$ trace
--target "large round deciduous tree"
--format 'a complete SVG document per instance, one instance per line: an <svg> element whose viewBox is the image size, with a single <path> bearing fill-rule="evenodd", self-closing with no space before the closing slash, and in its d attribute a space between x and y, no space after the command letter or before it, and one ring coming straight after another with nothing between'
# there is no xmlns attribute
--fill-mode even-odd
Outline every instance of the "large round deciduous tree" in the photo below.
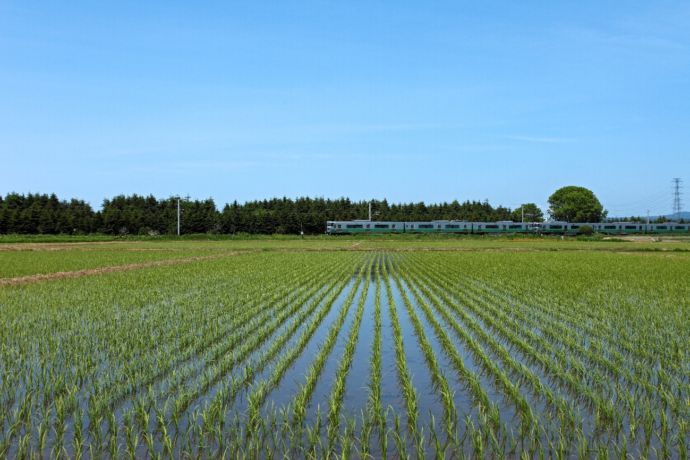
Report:
<svg viewBox="0 0 690 460"><path fill-rule="evenodd" d="M550 196L548 200L550 206L549 211L551 218L558 221L573 222L600 222L607 214L599 200L592 191L586 188L577 186L567 186L559 189Z"/></svg>

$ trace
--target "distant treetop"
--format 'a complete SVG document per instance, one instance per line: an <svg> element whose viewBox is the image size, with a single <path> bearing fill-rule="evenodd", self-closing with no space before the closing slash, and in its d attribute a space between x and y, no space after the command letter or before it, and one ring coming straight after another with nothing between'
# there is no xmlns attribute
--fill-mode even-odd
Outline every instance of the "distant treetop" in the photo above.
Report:
<svg viewBox="0 0 690 460"><path fill-rule="evenodd" d="M586 188L577 186L567 186L559 189L549 197L549 214L552 220L571 222L600 222L605 218L607 214L599 200L592 191Z"/></svg>

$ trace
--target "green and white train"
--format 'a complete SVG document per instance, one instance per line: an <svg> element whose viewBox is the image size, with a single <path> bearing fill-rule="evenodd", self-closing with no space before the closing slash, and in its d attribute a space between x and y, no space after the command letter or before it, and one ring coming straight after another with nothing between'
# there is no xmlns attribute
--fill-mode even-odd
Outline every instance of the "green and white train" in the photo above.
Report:
<svg viewBox="0 0 690 460"><path fill-rule="evenodd" d="M690 224L671 222L656 224L646 224L634 222L579 223L556 222L534 223L521 223L509 221L489 222L474 222L447 220L438 220L423 222L404 222L355 220L351 221L326 221L326 234L390 233L446 233L469 234L512 234L527 233L573 235L581 234L583 227L590 227L594 232L613 235L636 234L690 234Z"/></svg>

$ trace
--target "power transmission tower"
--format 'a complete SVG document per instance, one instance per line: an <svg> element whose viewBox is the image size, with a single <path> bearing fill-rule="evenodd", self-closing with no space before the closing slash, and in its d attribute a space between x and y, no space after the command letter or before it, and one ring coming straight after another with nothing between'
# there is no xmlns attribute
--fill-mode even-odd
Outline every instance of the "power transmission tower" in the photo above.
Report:
<svg viewBox="0 0 690 460"><path fill-rule="evenodd" d="M682 182L682 178L673 178L673 190L674 194L673 205L673 213L675 218L679 218L682 211L682 202L681 198Z"/></svg>

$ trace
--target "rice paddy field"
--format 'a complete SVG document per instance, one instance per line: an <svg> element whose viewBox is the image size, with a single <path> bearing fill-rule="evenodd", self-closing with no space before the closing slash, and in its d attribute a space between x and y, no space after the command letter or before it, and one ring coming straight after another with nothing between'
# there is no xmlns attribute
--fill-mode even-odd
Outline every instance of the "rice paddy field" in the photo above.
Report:
<svg viewBox="0 0 690 460"><path fill-rule="evenodd" d="M690 447L690 242L651 242L486 238L472 239L310 238L292 240L95 242L91 243L0 243L0 458L547 458L687 458Z"/></svg>

